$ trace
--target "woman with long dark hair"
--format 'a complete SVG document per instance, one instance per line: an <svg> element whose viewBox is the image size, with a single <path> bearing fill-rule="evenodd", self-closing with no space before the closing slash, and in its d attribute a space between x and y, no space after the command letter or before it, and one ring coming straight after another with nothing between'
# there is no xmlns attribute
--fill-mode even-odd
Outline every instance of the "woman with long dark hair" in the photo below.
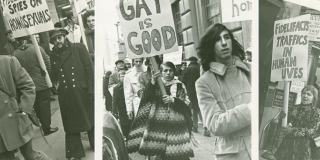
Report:
<svg viewBox="0 0 320 160"><path fill-rule="evenodd" d="M202 67L205 72L196 82L196 90L200 109L205 123L211 133L218 137L215 144L214 150L214 154L217 160L251 160L251 102L250 65L242 61L244 56L244 51L242 47L235 39L231 31L221 24L214 24L208 28L205 34L201 39L197 49L198 55L201 59L201 63Z"/></svg>

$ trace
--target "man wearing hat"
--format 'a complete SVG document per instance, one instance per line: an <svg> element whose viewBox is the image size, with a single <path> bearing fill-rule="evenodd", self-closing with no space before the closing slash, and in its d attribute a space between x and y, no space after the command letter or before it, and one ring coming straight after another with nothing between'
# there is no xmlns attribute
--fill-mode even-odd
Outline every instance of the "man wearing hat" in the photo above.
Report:
<svg viewBox="0 0 320 160"><path fill-rule="evenodd" d="M51 56L52 72L52 80L55 82L59 82L58 94L62 120L65 132L66 132L66 156L68 159L77 160L85 156L85 152L81 140L80 132L88 132L89 142L92 149L94 149L94 68L87 49L83 44L77 43L71 43L66 37L68 31L64 29L55 29L50 32L50 43L54 45Z"/></svg>
<svg viewBox="0 0 320 160"><path fill-rule="evenodd" d="M21 65L25 69L32 79L36 87L36 99L34 104L34 108L35 112L41 123L44 134L46 136L55 132L59 129L56 127L51 129L51 109L50 104L51 90L48 86L45 79L46 72L41 67L36 52L35 47L30 40L29 36L24 36L26 37L21 37L16 40L19 42L19 48L12 54L17 58ZM49 57L45 52L42 47L39 46L42 57L46 67L46 69L49 73L51 69L50 61Z"/></svg>
<svg viewBox="0 0 320 160"><path fill-rule="evenodd" d="M110 75L108 88L114 87L114 86L118 84L120 80L119 79L119 73L118 71L124 68L125 68L126 71L127 69L125 67L124 61L122 60L118 60L115 62L116 68L116 72L115 72Z"/></svg>
<svg viewBox="0 0 320 160"><path fill-rule="evenodd" d="M1 54L4 55L12 55L14 51L18 48L18 44L15 40L15 39L11 30L6 31L6 34L5 34L7 38L7 42L8 41L4 48L2 53L0 53L1 56Z"/></svg>
<svg viewBox="0 0 320 160"><path fill-rule="evenodd" d="M195 82L199 79L200 75L200 66L197 62L198 60L197 58L192 56L193 57L189 57L187 60L188 67L183 71L182 82L185 84L187 91L188 96L191 102L191 104L193 112L193 132L198 132L198 114L201 118L202 117L198 103L197 95L195 87ZM208 131L207 127L204 126L204 136L210 136L210 132Z"/></svg>

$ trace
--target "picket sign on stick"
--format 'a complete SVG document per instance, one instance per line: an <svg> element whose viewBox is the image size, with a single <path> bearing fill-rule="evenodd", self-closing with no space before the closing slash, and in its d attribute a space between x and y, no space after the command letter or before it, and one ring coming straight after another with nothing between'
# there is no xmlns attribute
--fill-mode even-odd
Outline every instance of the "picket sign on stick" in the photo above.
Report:
<svg viewBox="0 0 320 160"><path fill-rule="evenodd" d="M80 2L80 6L75 6L79 4L74 1L76 0L70 0L70 2L73 12L73 16L78 18L80 28L82 39L83 44L85 45L88 50L88 48L86 38L84 26L83 24L81 11L83 11L83 8L81 3ZM77 11L76 7L78 7L78 10L80 11ZM80 8L82 9L79 9Z"/></svg>
<svg viewBox="0 0 320 160"><path fill-rule="evenodd" d="M52 83L50 79L49 75L44 62L42 55L40 51L40 49L36 39L34 35L30 35L32 42L35 48L37 57L39 61L40 65L42 69L43 70L44 70L46 74L45 77L46 82L48 87L50 88L52 87Z"/></svg>
<svg viewBox="0 0 320 160"><path fill-rule="evenodd" d="M284 95L283 106L283 110L286 114L287 115L288 115L288 111L289 97L290 81L285 81L284 88ZM282 127L287 127L287 117L289 116L285 116L282 121Z"/></svg>
<svg viewBox="0 0 320 160"><path fill-rule="evenodd" d="M160 76L158 76L157 79L156 79L160 89L161 94L163 95L167 95L164 85ZM154 57L151 57L150 60L151 63L155 74L156 73L159 71L157 62L156 61Z"/></svg>

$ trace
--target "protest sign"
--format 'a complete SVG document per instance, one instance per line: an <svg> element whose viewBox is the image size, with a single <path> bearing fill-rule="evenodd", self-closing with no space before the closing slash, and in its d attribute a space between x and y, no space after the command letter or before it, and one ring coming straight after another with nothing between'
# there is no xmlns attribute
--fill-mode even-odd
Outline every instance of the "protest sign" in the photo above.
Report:
<svg viewBox="0 0 320 160"><path fill-rule="evenodd" d="M176 65L180 65L182 61L182 46L178 46L179 50L176 52L168 53L163 55L163 60L164 62L169 61Z"/></svg>
<svg viewBox="0 0 320 160"><path fill-rule="evenodd" d="M129 58L150 57L161 54L173 52L178 50L176 35L173 19L170 0L120 0L117 5L117 9L118 13L127 53Z"/></svg>
<svg viewBox="0 0 320 160"><path fill-rule="evenodd" d="M301 92L305 85L305 82L301 81L292 81L290 89L290 92L299 93Z"/></svg>
<svg viewBox="0 0 320 160"><path fill-rule="evenodd" d="M95 1L93 0L87 0L87 8L88 10L93 9L94 9L95 5Z"/></svg>
<svg viewBox="0 0 320 160"><path fill-rule="evenodd" d="M229 22L242 21L248 20L252 20L253 15L254 15L252 7L255 6L252 4L252 0L221 0L221 4L222 20L223 23Z"/></svg>
<svg viewBox="0 0 320 160"><path fill-rule="evenodd" d="M2 4L4 9L4 14L10 27L15 37L20 37L33 34L42 32L54 29L53 23L49 11L47 4L45 0L18 0L12 1L2 0Z"/></svg>
<svg viewBox="0 0 320 160"><path fill-rule="evenodd" d="M281 108L283 107L284 95L284 91L279 89L276 89L276 90L273 101L272 105L277 107L281 107ZM296 93L290 92L289 95L289 102L288 106L291 107L295 105L295 102L297 95Z"/></svg>
<svg viewBox="0 0 320 160"><path fill-rule="evenodd" d="M74 7L76 13L79 14L88 7L86 0L69 0L70 2L71 7Z"/></svg>
<svg viewBox="0 0 320 160"><path fill-rule="evenodd" d="M309 35L309 40L312 41L316 41L320 42L320 15L311 15L310 20Z"/></svg>
<svg viewBox="0 0 320 160"><path fill-rule="evenodd" d="M271 75L271 81L306 81L307 79L308 50L308 42L309 26L310 14L306 14L298 17L276 21L274 25L273 52L272 54Z"/></svg>
<svg viewBox="0 0 320 160"><path fill-rule="evenodd" d="M319 10L320 12L320 0L284 0L286 1L300 5L310 8L317 10Z"/></svg>

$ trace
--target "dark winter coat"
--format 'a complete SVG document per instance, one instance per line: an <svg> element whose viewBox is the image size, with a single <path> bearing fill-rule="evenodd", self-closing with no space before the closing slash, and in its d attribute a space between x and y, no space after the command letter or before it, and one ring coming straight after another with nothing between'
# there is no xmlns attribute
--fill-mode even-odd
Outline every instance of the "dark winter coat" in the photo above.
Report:
<svg viewBox="0 0 320 160"><path fill-rule="evenodd" d="M17 42L9 42L4 46L2 54L1 52L0 55L12 55L14 52L18 47L18 46Z"/></svg>
<svg viewBox="0 0 320 160"><path fill-rule="evenodd" d="M94 103L93 99L94 89L94 70L93 65L88 52L86 48L83 44L77 43L69 43L64 52L59 50L54 47L51 55L52 73L52 81L59 81L59 86L58 90L59 102L63 124L65 132L73 133L77 132L81 132L90 130L94 125Z"/></svg>
<svg viewBox="0 0 320 160"><path fill-rule="evenodd" d="M195 87L195 82L199 79L200 75L200 65L196 62L191 62L188 67L184 70L184 73L182 81L185 85L187 90L187 92L189 99L192 103L198 103L196 90Z"/></svg>

